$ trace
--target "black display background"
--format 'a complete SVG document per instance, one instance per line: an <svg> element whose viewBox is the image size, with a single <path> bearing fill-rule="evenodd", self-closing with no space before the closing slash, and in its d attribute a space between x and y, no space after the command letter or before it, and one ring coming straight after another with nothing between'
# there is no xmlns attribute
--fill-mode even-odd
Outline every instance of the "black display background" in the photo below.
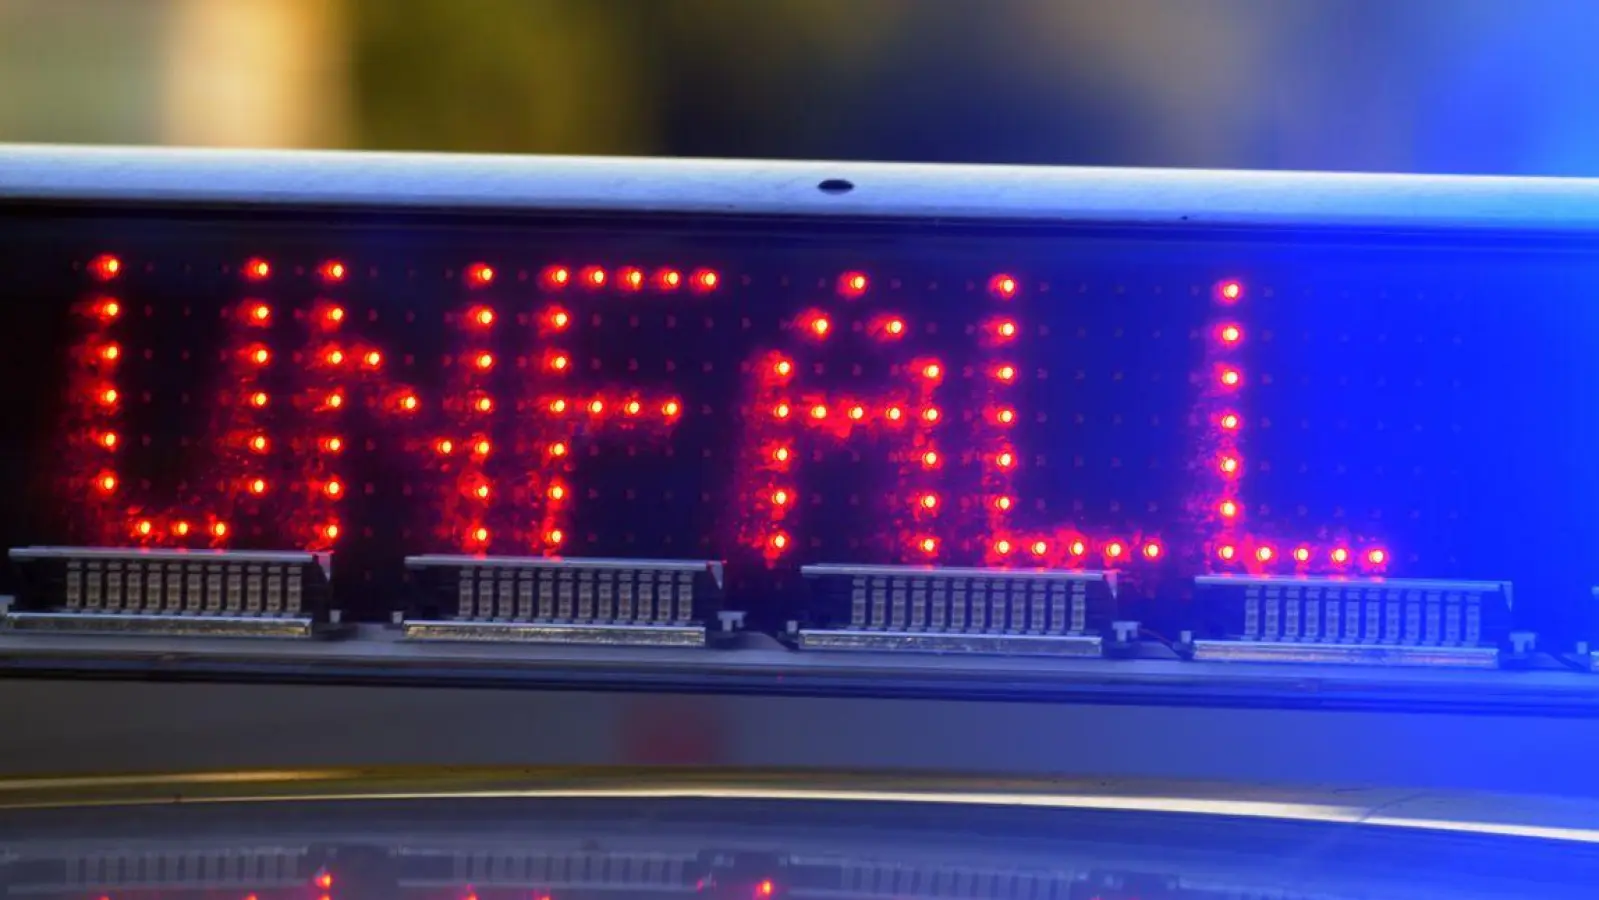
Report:
<svg viewBox="0 0 1599 900"><path fill-rule="evenodd" d="M7 544L138 542L131 523L152 518L151 544L205 546L205 515L225 514L232 548L313 546L318 525L337 518L335 580L345 607L373 616L390 606L403 554L471 550L471 528L489 528L491 553L544 553L543 533L559 526L566 555L726 559L738 606L778 609L803 562L922 562L918 539L937 537L939 564L1035 564L1025 547L1047 539L1046 562L1065 565L1069 537L1084 535L1095 567L1108 540L1161 542L1162 559L1127 563L1134 586L1218 568L1214 415L1225 406L1242 415L1239 542L1315 548L1317 569L1331 546L1388 548L1390 575L1511 578L1535 617L1569 619L1592 581L1599 479L1592 461L1599 340L1588 311L1599 271L1582 248L1389 236L1220 234L1201 239L1133 232L860 224L834 230L774 221L736 226L687 221L377 219L348 216L12 214L0 223L5 383L11 386L1 482L15 502L0 531ZM95 325L83 308L102 289L124 307L108 333L120 344L121 446L109 455L86 440L84 361ZM256 462L223 439L245 386L235 352L252 339L274 352L260 384L274 399L259 423L276 448ZM865 425L845 440L828 431L856 399L875 417L891 396L916 413L916 366L933 358L944 372L929 401L943 414L937 427ZM328 300L349 311L337 339L346 351L382 350L383 375L332 376L297 362L320 347L309 319ZM466 496L430 449L437 436L472 437L494 441L483 471L495 490L486 506ZM717 271L715 291L617 290L618 271ZM559 433L569 438L567 515L547 518L548 442ZM1006 433L1017 454L1011 513L994 519L992 455ZM539 277L548 265L604 268L605 289L548 291ZM1215 364L1230 358L1246 376L1235 397L1215 397ZM338 383L353 401L335 417L312 411L310 397ZM270 329L245 328L234 315L253 296L274 307ZM781 440L795 451L790 475L761 471L761 451ZM797 372L786 389L762 381L773 353L793 359ZM97 502L87 479L108 464L121 480L113 500ZM85 268L98 253L116 254L124 270L102 287ZM460 318L479 303L495 309L497 323L479 337ZM494 352L496 368L484 379L462 372L463 353ZM907 322L905 337L884 343L866 332L890 314ZM1220 351L1213 335L1221 321L1238 322L1245 336L1236 351ZM571 313L571 327L557 338L537 323L554 303ZM998 349L984 335L998 316L1018 323L1016 340ZM244 470L270 478L274 490L257 502L238 488ZM492 416L464 413L468 384L496 398ZM792 508L777 522L763 500L774 486L793 490ZM409 417L384 409L403 383L423 404ZM864 297L841 297L838 277L858 270L871 280ZM556 378L538 369L554 347L571 354L572 370ZM795 325L816 309L834 326L822 342ZM609 402L605 424L594 426L576 407L596 394ZM465 268L482 261L497 271L491 287L471 289ZM251 257L270 261L272 277L253 285L238 270ZM631 390L647 412L624 427L615 406ZM349 268L343 284L323 285L316 268L334 258ZM1218 305L1214 287L1229 278L1245 286L1235 307ZM317 438L336 432L347 444L335 461L316 453ZM989 284L1001 272L1017 279L1015 299L998 299ZM335 472L348 489L336 503L315 492ZM936 518L917 513L916 496L930 489L941 499ZM802 424L814 402L830 404L827 429ZM927 439L944 454L935 473L917 464ZM988 374L1002 361L1017 366L1017 382L999 386ZM544 410L557 395L574 404L561 427ZM668 397L683 405L670 429L654 413ZM988 418L998 403L1017 410L1008 430ZM794 404L790 423L770 418L774 397ZM171 537L177 517L197 523L190 539ZM779 555L764 542L779 529L791 539ZM1014 540L1011 556L995 555L998 538Z"/></svg>

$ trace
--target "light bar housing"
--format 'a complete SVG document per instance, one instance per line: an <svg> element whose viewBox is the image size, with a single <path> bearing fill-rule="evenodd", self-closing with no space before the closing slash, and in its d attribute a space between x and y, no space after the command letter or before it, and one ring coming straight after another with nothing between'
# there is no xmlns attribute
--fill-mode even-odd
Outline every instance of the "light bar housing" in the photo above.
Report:
<svg viewBox="0 0 1599 900"><path fill-rule="evenodd" d="M12 631L49 633L158 634L222 637L309 638L332 630L335 622L329 603L329 556L304 552L272 552L50 547L12 548L9 556L23 576L22 586L0 623Z"/></svg>
<svg viewBox="0 0 1599 900"><path fill-rule="evenodd" d="M1510 582L1326 577L1215 575L1195 578L1195 603L1218 623L1213 636L1194 641L1193 653L1197 659L1477 667L1497 667L1502 649L1509 647L1512 592Z"/></svg>
<svg viewBox="0 0 1599 900"><path fill-rule="evenodd" d="M1113 619L1117 587L1116 571L1051 570L1008 570L979 568L852 565L810 565L800 569L811 588L811 621L797 632L799 647L823 650L884 650L1021 655L1096 656L1102 652L1103 638Z"/></svg>
<svg viewBox="0 0 1599 900"><path fill-rule="evenodd" d="M511 641L617 645L700 646L706 642L706 622L717 617L723 585L723 566L718 561L423 555L405 559L414 587L412 610L401 623L406 638L418 640L467 641Z"/></svg>
<svg viewBox="0 0 1599 900"><path fill-rule="evenodd" d="M420 604L406 561L425 557L726 560L725 607L777 638L1001 653L1155 634L1326 655L1488 658L1510 633L1536 631L1543 646L1575 647L1599 541L1599 479L1582 460L1599 419L1574 397L1599 383L1599 360L1580 321L1599 277L1599 180L690 160L660 160L0 146L0 273L25 302L0 308L0 359L15 390L8 413L20 452L0 456L0 482L17 507L0 525L0 546L338 552L327 586L346 622L428 631L595 641L709 624L706 612L608 619L526 615L512 602L461 607L454 582ZM1227 590L1194 581L1219 574L1513 581L1522 597L1508 626L1488 607L1477 642L1376 632L1253 637ZM1116 569L1081 627L1011 614L975 627L860 618L803 567L822 562L1011 572ZM226 623L226 611L145 609L112 613L117 628ZM0 579L0 593L18 593L14 627L52 621L65 604ZM102 627L91 613L69 611L71 627Z"/></svg>

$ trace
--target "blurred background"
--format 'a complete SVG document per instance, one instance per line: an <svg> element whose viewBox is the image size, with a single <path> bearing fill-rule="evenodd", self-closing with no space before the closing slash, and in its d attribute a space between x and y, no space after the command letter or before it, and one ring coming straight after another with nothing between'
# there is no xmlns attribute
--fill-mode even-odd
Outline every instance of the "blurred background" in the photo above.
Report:
<svg viewBox="0 0 1599 900"><path fill-rule="evenodd" d="M1599 3L1594 0L0 0L0 140L23 141L605 154L814 158L1599 175Z"/></svg>

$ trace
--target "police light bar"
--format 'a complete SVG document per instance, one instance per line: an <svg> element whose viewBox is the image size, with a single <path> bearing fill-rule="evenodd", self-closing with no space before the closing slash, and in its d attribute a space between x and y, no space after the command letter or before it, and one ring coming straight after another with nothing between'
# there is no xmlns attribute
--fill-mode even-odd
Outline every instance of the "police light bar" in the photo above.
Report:
<svg viewBox="0 0 1599 900"><path fill-rule="evenodd" d="M1115 571L1023 570L889 566L812 565L800 569L812 587L811 626L797 630L799 646L820 650L890 650L1021 655L1096 656L1102 652L1103 639L1114 617L1117 577Z"/></svg>
<svg viewBox="0 0 1599 900"><path fill-rule="evenodd" d="M1509 582L1325 577L1214 575L1195 579L1195 599L1221 626L1226 635L1193 641L1194 658L1204 660L1303 662L1489 668L1499 665L1501 652L1511 649L1512 588Z"/></svg>
<svg viewBox="0 0 1599 900"><path fill-rule="evenodd" d="M125 559L118 613L77 611L23 583L12 630L112 616L114 624L282 619L252 605L247 567L237 596L207 591L208 553L338 553L338 572L299 579L309 631L319 623L310 595L335 597L344 622L403 625L413 639L699 643L719 613L796 645L1062 655L1126 650L1139 633L1199 636L1198 654L1482 662L1529 631L1545 646L1574 646L1576 614L1597 578L1599 483L1586 466L1599 412L1579 400L1599 379L1588 285L1599 284L1599 181L875 164L0 147L0 274L28 303L0 305L0 355L18 386L7 416L27 454L0 455L0 487L16 508L0 525L2 545L101 548L93 553L177 553L181 597L169 603L169 562L141 562L137 615L130 614ZM1262 590L1248 620L1248 579L1304 585L1298 634L1281 631L1288 610ZM1335 628L1326 595L1359 584L1358 628L1344 597ZM1504 577L1520 593L1462 588ZM1304 631L1309 603L1319 603L1318 633Z"/></svg>
<svg viewBox="0 0 1599 900"><path fill-rule="evenodd" d="M0 620L0 626L18 632L51 633L152 634L229 637L307 638L335 627L337 616L329 607L328 556L304 552L274 552L48 547L13 548L9 554L22 576L21 589Z"/></svg>
<svg viewBox="0 0 1599 900"><path fill-rule="evenodd" d="M722 562L713 561L647 560L430 555L406 558L405 563L417 588L413 614L403 618L403 633L408 639L444 641L513 641L644 646L704 646L707 619L715 619L723 586Z"/></svg>

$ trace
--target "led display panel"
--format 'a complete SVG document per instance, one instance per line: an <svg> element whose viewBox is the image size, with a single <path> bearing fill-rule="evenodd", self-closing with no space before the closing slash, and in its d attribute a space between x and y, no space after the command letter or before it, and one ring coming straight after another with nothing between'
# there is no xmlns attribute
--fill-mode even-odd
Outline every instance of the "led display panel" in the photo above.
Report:
<svg viewBox="0 0 1599 900"><path fill-rule="evenodd" d="M406 557L427 554L725 560L727 603L773 622L805 616L802 564L917 565L1116 571L1122 598L1181 624L1205 620L1191 593L1195 576L1226 573L1514 579L1527 616L1552 621L1590 585L1599 481L1591 462L1599 346L1586 305L1599 266L1573 249L1385 234L1371 239L1242 231L1209 235L1037 226L749 222L623 217L242 214L33 212L0 220L8 426L2 479L14 506L0 526L7 544L332 551L332 591L349 615L380 620L394 607Z"/></svg>

